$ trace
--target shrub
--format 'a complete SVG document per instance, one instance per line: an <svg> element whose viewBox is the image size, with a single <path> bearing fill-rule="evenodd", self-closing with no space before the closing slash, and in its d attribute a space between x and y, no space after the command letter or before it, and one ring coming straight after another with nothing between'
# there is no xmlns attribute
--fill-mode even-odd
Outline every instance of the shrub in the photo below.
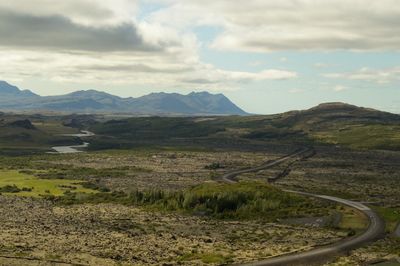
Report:
<svg viewBox="0 0 400 266"><path fill-rule="evenodd" d="M185 191L164 191L159 189L155 189L143 191L136 190L129 193L119 192L90 194L68 193L61 197L51 199L62 204L87 203L116 203L128 205L141 206L166 211L181 211L193 214L199 214L211 216L216 218L227 219L237 218L242 219L262 218L271 221L281 218L290 217L300 217L312 211L316 213L323 211L319 206L314 208L311 200L303 197L284 192L267 184L259 182L242 182L234 184L210 183L199 185Z"/></svg>
<svg viewBox="0 0 400 266"><path fill-rule="evenodd" d="M215 170L223 168L221 164L217 162L215 162L209 165L206 165L204 168L208 170Z"/></svg>
<svg viewBox="0 0 400 266"><path fill-rule="evenodd" d="M15 185L7 185L3 187L0 187L0 192L5 193L17 193L21 191L21 189L20 189Z"/></svg>

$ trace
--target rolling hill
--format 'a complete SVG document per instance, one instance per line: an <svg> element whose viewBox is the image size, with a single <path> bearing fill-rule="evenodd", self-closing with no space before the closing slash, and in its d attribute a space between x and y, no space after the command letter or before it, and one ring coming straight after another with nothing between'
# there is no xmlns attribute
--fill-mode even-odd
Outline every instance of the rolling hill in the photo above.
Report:
<svg viewBox="0 0 400 266"><path fill-rule="evenodd" d="M113 115L112 116L75 114L66 116L50 116L27 114L14 115L0 112L0 148L50 147L59 143L69 143L68 139L59 135L71 131L76 132L80 129L87 129L97 134L90 139L91 149L126 148L148 145L196 146L216 148L221 147L237 147L253 149L264 149L266 144L269 150L273 145L296 145L300 146L311 145L332 145L360 149L400 150L400 116L389 113L342 103L326 103L307 110L286 112L282 114L249 116L183 117L132 117ZM147 101L160 102L160 94L153 94L145 97ZM93 92L94 101L98 102L102 100L102 93ZM74 98L78 100L80 92L76 92ZM74 145L76 140L69 140ZM83 98L86 93L81 94Z"/></svg>
<svg viewBox="0 0 400 266"><path fill-rule="evenodd" d="M203 119L188 117L171 118L155 117L140 117L98 122L88 125L89 129L99 135L93 143L92 148L101 147L110 147L117 148L121 146L137 145L145 143L164 143L170 142L176 145L180 143L188 143L192 145L196 142L204 146L210 143L215 147L219 145L228 145L240 143L241 147L248 145L254 145L260 147L264 144L283 144L305 146L312 145L327 145L344 146L357 149L367 149L400 150L400 116L393 114L372 109L360 107L343 103L325 103L307 110L295 111L272 115L244 116L234 116L216 117Z"/></svg>
<svg viewBox="0 0 400 266"><path fill-rule="evenodd" d="M394 114L373 109L360 107L344 103L336 102L332 103L324 103L307 110L288 112L271 116L242 118L247 122L243 126L247 127L250 133L245 136L251 139L268 140L279 139L302 140L307 139L313 142L330 144L349 147L359 149L369 149L400 150L400 115Z"/></svg>

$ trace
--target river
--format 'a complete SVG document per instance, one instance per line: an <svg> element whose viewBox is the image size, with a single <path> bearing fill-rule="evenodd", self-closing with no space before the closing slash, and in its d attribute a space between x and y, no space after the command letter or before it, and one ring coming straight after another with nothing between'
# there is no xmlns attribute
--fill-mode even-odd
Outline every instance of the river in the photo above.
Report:
<svg viewBox="0 0 400 266"><path fill-rule="evenodd" d="M56 146L51 148L55 151L53 152L49 152L47 153L54 154L64 154L75 153L84 152L80 149L88 148L87 147L91 144L87 142L83 142L85 143L81 145L63 146ZM66 136L83 138L88 137L94 136L95 134L89 131L81 131L80 133L74 134L62 134L62 136Z"/></svg>

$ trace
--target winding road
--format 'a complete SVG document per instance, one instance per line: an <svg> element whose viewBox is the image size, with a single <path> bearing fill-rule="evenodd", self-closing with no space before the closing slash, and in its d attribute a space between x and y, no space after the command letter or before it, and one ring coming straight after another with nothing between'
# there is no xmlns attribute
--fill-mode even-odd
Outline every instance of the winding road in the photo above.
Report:
<svg viewBox="0 0 400 266"><path fill-rule="evenodd" d="M361 234L324 247L319 247L308 251L273 257L261 261L248 263L239 265L243 266L255 266L302 265L321 264L327 261L331 258L349 251L381 238L384 234L385 224L378 214L367 206L361 203L335 197L323 195L319 195L308 193L289 190L285 190L286 192L298 194L306 196L318 198L334 202L351 207L363 213L369 221L368 228ZM233 183L237 182L235 179L238 175L251 172L256 172L270 168L294 157L302 155L310 151L310 149L305 148L273 161L270 161L258 167L236 170L225 174L221 177L224 182Z"/></svg>
<svg viewBox="0 0 400 266"><path fill-rule="evenodd" d="M235 177L242 174L254 172L258 172L272 167L297 156L304 154L311 151L313 149L308 148L304 148L282 157L275 160L269 161L257 167L241 169L232 171L225 174L221 177L224 182L229 183L236 183Z"/></svg>

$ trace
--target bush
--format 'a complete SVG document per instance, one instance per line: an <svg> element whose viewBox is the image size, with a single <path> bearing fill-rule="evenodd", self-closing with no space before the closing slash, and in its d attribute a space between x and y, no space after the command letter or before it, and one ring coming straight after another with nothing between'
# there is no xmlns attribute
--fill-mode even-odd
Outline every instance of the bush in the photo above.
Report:
<svg viewBox="0 0 400 266"><path fill-rule="evenodd" d="M215 162L209 165L205 166L205 169L210 170L215 170L223 168L221 164L217 162Z"/></svg>
<svg viewBox="0 0 400 266"><path fill-rule="evenodd" d="M20 189L15 185L7 185L3 187L0 187L0 192L5 193L17 193L21 191L21 189Z"/></svg>
<svg viewBox="0 0 400 266"><path fill-rule="evenodd" d="M101 192L110 192L110 190L106 187L96 184L92 182L84 182L79 184L83 185L81 186L88 189L97 190Z"/></svg>
<svg viewBox="0 0 400 266"><path fill-rule="evenodd" d="M62 204L89 203L116 203L128 205L141 206L164 211L181 211L193 214L199 213L217 218L226 219L238 218L241 219L262 218L269 221L275 220L279 218L294 217L300 217L313 211L317 214L323 210L319 207L313 208L313 202L309 199L284 192L267 184L259 182L242 182L234 184L210 183L203 184L184 191L165 191L157 189L142 191L136 190L129 193L120 192L87 194L70 193L66 194L62 197L51 199Z"/></svg>

